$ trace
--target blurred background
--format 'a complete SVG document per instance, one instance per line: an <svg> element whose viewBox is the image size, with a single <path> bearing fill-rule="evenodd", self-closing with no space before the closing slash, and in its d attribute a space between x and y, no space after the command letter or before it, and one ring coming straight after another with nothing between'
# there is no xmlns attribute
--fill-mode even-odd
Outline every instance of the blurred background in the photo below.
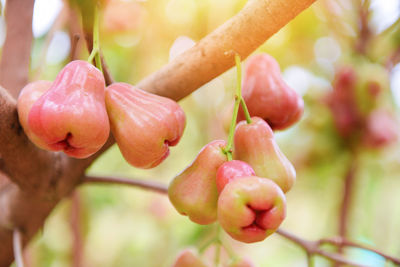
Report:
<svg viewBox="0 0 400 267"><path fill-rule="evenodd" d="M297 169L297 182L287 196L288 212L282 227L303 238L312 240L339 235L344 230L349 239L371 245L391 255L400 256L400 156L398 111L400 103L400 0L318 0L315 4L292 21L258 49L255 53L268 52L279 62L284 80L304 98L305 112L300 122L290 129L276 133L276 138L282 150ZM170 266L179 252L185 247L201 247L216 231L216 225L204 226L197 225L177 213L164 195L129 187L109 185L86 185L79 188L70 199L64 200L49 217L44 228L31 243L25 253L27 266L59 267L68 266ZM102 13L100 33L101 45L105 59L115 80L134 84L155 71L234 15L246 4L246 0L109 0ZM226 139L221 113L232 104L237 71L233 68L179 102L187 114L186 130L179 145L171 149L171 154L163 164L151 170L134 169L124 161L116 145L104 154L89 170L90 175L116 175L157 181L166 184L190 163L205 144L214 139ZM60 0L36 0L33 20L34 46L32 51L31 78L52 80L70 59L72 25L79 22L71 15L67 3ZM249 245L234 241L227 236L222 237L238 254L252 259L256 266L308 266L304 250L275 233L263 242ZM351 260L371 266L393 266L374 253L359 249L348 249L344 251ZM0 19L0 45L4 43L5 33L4 11ZM76 52L79 58L87 59L88 54L84 46L78 45ZM330 262L315 256L315 266L330 266ZM213 261L213 247L204 252L205 261ZM228 257L223 252L222 261L227 263ZM344 195L349 200L343 205Z"/></svg>

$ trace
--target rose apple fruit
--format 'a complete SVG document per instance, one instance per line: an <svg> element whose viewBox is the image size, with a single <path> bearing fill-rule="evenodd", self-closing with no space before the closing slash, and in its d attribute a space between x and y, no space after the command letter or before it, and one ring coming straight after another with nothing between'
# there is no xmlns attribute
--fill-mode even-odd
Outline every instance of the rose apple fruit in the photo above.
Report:
<svg viewBox="0 0 400 267"><path fill-rule="evenodd" d="M179 141L185 128L186 118L182 108L174 101L168 98L163 97L148 93L129 84L123 83L114 83L106 88L106 106L110 121L112 134L115 138L122 154L127 161L133 166L140 168L151 168L160 164L169 154L169 146L175 146Z"/></svg>
<svg viewBox="0 0 400 267"><path fill-rule="evenodd" d="M67 155L78 158L85 158L97 152L105 143L109 135L109 123L104 101L105 95L105 84L103 74L97 68L85 61L79 60L75 60L66 65L60 72L51 86L33 105L28 116L28 126L32 133L42 140L50 151L64 151Z"/></svg>
<svg viewBox="0 0 400 267"><path fill-rule="evenodd" d="M210 224L217 220L217 209L218 193L216 183L216 174L218 169L223 163L227 161L226 156L222 150L226 146L226 142L222 140L216 140L204 146L195 159L186 169L173 179L168 188L168 195L171 202L179 213L188 216L190 220L199 224Z"/></svg>

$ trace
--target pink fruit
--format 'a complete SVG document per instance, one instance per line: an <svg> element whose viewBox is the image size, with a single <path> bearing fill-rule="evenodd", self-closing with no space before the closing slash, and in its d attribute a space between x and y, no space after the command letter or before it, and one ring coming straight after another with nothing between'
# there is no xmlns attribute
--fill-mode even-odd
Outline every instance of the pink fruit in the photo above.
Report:
<svg viewBox="0 0 400 267"><path fill-rule="evenodd" d="M190 249L186 249L182 251L179 254L172 267L207 267L206 263L205 265L204 263L194 251Z"/></svg>
<svg viewBox="0 0 400 267"><path fill-rule="evenodd" d="M276 231L284 219L286 214L286 200L283 192L274 182L268 179L255 176L249 176L234 180L227 184L219 197L218 204L218 220L224 230L233 238L242 242L249 243L261 241L271 234Z"/></svg>
<svg viewBox="0 0 400 267"><path fill-rule="evenodd" d="M281 75L279 64L273 57L265 53L255 55L249 58L246 65L242 88L242 94L248 108L250 115L260 117L267 121L273 130L279 130L287 128L299 120L303 113L304 107L304 103L301 97L291 88L286 84ZM245 119L244 114L240 109L238 116L239 121Z"/></svg>
<svg viewBox="0 0 400 267"><path fill-rule="evenodd" d="M219 167L216 176L216 181L218 192L221 193L226 184L235 179L238 178L245 176L250 176L255 175L255 173L253 169L250 165L243 161L237 160L233 160L224 163Z"/></svg>
<svg viewBox="0 0 400 267"><path fill-rule="evenodd" d="M71 62L65 66L57 76L53 84L33 105L28 117L28 124L31 131L46 144L49 149L53 151L64 151L67 155L78 158L85 158L95 153L103 146L107 139L109 134L109 124L104 102L105 92L104 78L101 72L92 65L85 61L77 60Z"/></svg>
<svg viewBox="0 0 400 267"><path fill-rule="evenodd" d="M26 85L21 91L18 98L17 107L19 119L20 123L29 139L36 145L42 149L51 150L51 148L31 131L28 124L28 116L31 109L33 105L51 86L53 82L42 80L32 82Z"/></svg>
<svg viewBox="0 0 400 267"><path fill-rule="evenodd" d="M364 137L364 141L366 145L374 148L380 148L391 145L398 140L399 132L399 123L395 118L393 114L388 111L380 109L378 109L371 112L367 118L366 124L366 128Z"/></svg>
<svg viewBox="0 0 400 267"><path fill-rule="evenodd" d="M151 168L156 166L162 162L169 154L169 146L173 146L178 143L183 133L186 121L184 112L176 102L167 98L148 93L133 86L125 83L114 83L106 88L106 104L111 126L111 130L123 155L127 162L136 167L143 168Z"/></svg>
<svg viewBox="0 0 400 267"><path fill-rule="evenodd" d="M333 85L333 91L329 94L328 99L328 103L333 115L334 122L339 134L343 137L347 138L351 136L358 131L362 123L361 121L362 119L360 113L358 109L356 98L356 87L357 79L355 71L349 67L345 67L347 68L342 68L337 71Z"/></svg>
<svg viewBox="0 0 400 267"><path fill-rule="evenodd" d="M274 135L271 128L269 126L263 119L256 117L252 117L252 123L248 124L244 120L237 125L234 136L234 155L236 159L244 161L251 165L258 177L265 177L274 181L285 192L289 191L296 179L296 173L294 167L281 151L274 139Z"/></svg>
<svg viewBox="0 0 400 267"><path fill-rule="evenodd" d="M199 153L195 160L181 173L173 179L168 188L168 195L171 202L179 213L188 216L190 220L199 224L210 224L217 220L217 209L218 193L216 183L216 174L219 167L227 160L225 155L222 150L226 146L226 142L222 140L216 140L206 145Z"/></svg>

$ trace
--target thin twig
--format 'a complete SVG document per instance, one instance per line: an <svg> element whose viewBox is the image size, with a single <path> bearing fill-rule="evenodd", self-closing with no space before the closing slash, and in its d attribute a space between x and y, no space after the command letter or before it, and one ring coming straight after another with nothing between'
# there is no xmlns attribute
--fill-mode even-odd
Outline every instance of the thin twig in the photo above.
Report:
<svg viewBox="0 0 400 267"><path fill-rule="evenodd" d="M356 266L361 267L359 266L365 267L365 265L358 264L348 260L344 258L340 255L335 253L327 252L319 248L319 242L317 241L311 241L303 239L285 230L279 229L276 232L276 233L295 243L301 247L305 249L305 250L308 255L312 255L317 254L327 259L337 263L348 264L346 265Z"/></svg>
<svg viewBox="0 0 400 267"><path fill-rule="evenodd" d="M71 38L71 44L70 57L70 61L76 60L77 52L76 54L78 44L80 37L81 36L77 33L76 33L72 35L74 36L70 36Z"/></svg>
<svg viewBox="0 0 400 267"><path fill-rule="evenodd" d="M391 256L377 250L376 249L369 246L353 242L341 237L335 237L331 238L328 238L319 240L319 245L326 244L331 244L336 246L351 247L359 248L373 252L394 263L395 264L400 265L400 259Z"/></svg>
<svg viewBox="0 0 400 267"><path fill-rule="evenodd" d="M22 239L21 232L16 227L13 232L13 245L15 262L17 267L24 267L22 252Z"/></svg>
<svg viewBox="0 0 400 267"><path fill-rule="evenodd" d="M355 155L351 162L346 174L345 179L343 191L343 196L340 213L339 220L339 235L343 238L347 237L348 231L348 225L351 202L353 187L354 187L354 183L356 168L357 163L356 162ZM340 253L342 252L342 248L339 244L338 248Z"/></svg>
<svg viewBox="0 0 400 267"><path fill-rule="evenodd" d="M103 69L103 74L105 79L106 85L110 85L110 84L114 83L114 80L108 67L103 55L103 53L100 49L100 54L101 62Z"/></svg>
<svg viewBox="0 0 400 267"><path fill-rule="evenodd" d="M400 46L397 48L389 55L387 60L386 61L385 66L389 72L390 71L391 71L396 64L400 61Z"/></svg>
<svg viewBox="0 0 400 267"><path fill-rule="evenodd" d="M83 178L83 183L97 183L116 184L133 186L148 190L166 194L168 191L167 186L163 184L152 181L145 181L140 179L136 179L117 177L105 177L89 176L85 176L84 180Z"/></svg>
<svg viewBox="0 0 400 267"><path fill-rule="evenodd" d="M74 6L70 6L69 8L70 14L70 21L71 27L70 32L71 30L70 36L71 34L75 35L78 30L84 37L89 54L92 52L93 46L93 29L87 25L84 24L89 22L83 19L83 23L82 28L78 29L78 25L76 25L76 21L78 17L83 17L88 14L82 14L82 10L80 10ZM103 74L105 79L105 82L107 86L113 83L115 81L114 80L109 70L105 61L103 53L100 47L99 52L99 53L103 70ZM90 21L91 24L93 22L91 21Z"/></svg>
<svg viewBox="0 0 400 267"><path fill-rule="evenodd" d="M71 5L71 1L67 1L68 5L69 6L65 7L68 11L68 30L70 38L71 46L70 61L75 60L79 58L79 53L80 53L82 49L83 41L81 37L84 36L81 25L80 21L80 17L76 8L75 5Z"/></svg>
<svg viewBox="0 0 400 267"><path fill-rule="evenodd" d="M366 49L368 45L368 43L371 39L372 35L372 32L369 26L369 21L370 11L369 7L370 5L370 1L368 0L363 1L359 0L359 31L358 38L356 43L355 50L360 54L365 55L366 53Z"/></svg>

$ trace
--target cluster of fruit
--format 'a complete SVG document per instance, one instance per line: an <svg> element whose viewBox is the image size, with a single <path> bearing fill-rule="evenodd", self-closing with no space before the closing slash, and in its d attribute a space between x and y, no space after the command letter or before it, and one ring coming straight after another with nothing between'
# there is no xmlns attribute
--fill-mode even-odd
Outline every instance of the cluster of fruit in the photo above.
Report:
<svg viewBox="0 0 400 267"><path fill-rule="evenodd" d="M388 100L386 88L389 88L387 70L379 65L366 64L366 66L360 66L358 73L354 68L349 66L340 68L337 70L333 84L333 90L328 94L327 103L334 115L333 117L336 128L341 137L349 142L357 142L361 141L363 145L372 148L382 148L390 145L397 141L399 133L398 126L398 122L391 107L391 100Z"/></svg>
<svg viewBox="0 0 400 267"><path fill-rule="evenodd" d="M262 240L276 230L285 217L286 207L284 194L291 188L295 180L295 170L276 144L269 122L275 130L287 128L299 119L303 111L303 100L282 79L278 63L271 57L263 53L249 59L243 86L243 98L249 105L249 111L254 116L249 123L245 121L239 122L234 133L234 161L229 161L225 150L227 143L222 140L213 141L205 146L191 165L175 178L169 186L169 198L179 212L188 216L193 221L200 224L210 224L218 220L222 226L233 238L245 242L256 242ZM133 166L143 168L152 168L161 163L169 154L169 147L177 144L183 133L185 126L185 114L178 104L172 100L145 92L125 83L115 83L105 88L104 76L97 68L85 61L77 60L71 62L63 68L54 81L37 81L29 84L22 90L18 100L18 110L20 122L31 141L41 148L52 151L64 151L67 155L78 158L85 158L97 152L107 141L110 129L125 159Z"/></svg>
<svg viewBox="0 0 400 267"><path fill-rule="evenodd" d="M289 127L299 119L303 112L303 99L283 81L278 63L270 56L266 54L252 56L248 61L243 84L243 99L249 106L248 110L253 117L248 121L240 121L244 116L239 118L239 122L234 130L234 141L233 155L235 160L229 161L225 150L227 143L222 140L216 140L208 144L201 150L192 164L171 181L168 192L170 200L179 213L188 216L190 220L199 224L209 224L218 220L224 230L232 237L237 240L248 243L261 241L278 229L286 214L286 201L284 193L288 192L295 181L296 174L295 169L279 148L274 138L274 134L269 124L275 129L283 129Z"/></svg>
<svg viewBox="0 0 400 267"><path fill-rule="evenodd" d="M71 157L80 158L85 158L97 152L104 145L108 138L110 129L125 159L133 166L143 168L151 168L161 163L169 155L169 147L177 144L183 133L186 121L185 114L178 104L170 99L145 92L126 83L114 83L106 88L102 72L86 61L76 60L66 65L57 76L54 82L46 81L35 81L24 87L18 98L18 112L20 122L30 140L40 148L51 151L62 151Z"/></svg>

